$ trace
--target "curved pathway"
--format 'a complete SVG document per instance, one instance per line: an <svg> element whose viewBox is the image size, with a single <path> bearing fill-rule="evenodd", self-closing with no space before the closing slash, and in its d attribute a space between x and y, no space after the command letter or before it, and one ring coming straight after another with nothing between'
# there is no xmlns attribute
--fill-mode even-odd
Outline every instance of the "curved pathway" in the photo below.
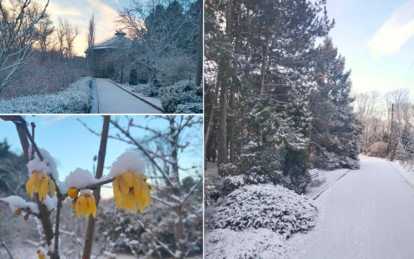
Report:
<svg viewBox="0 0 414 259"><path fill-rule="evenodd" d="M98 99L99 113L108 114L112 114L116 113L123 114L158 114L163 113L153 107L121 89L117 86L113 84L106 79L102 78L95 78L96 82L97 91Z"/></svg>
<svg viewBox="0 0 414 259"><path fill-rule="evenodd" d="M350 172L319 197L314 203L320 208L321 218L314 230L306 234L294 235L286 244L293 246L293 253L289 253L289 258L315 259L330 258L342 259L349 258L357 259L368 258L380 259L393 258L414 258L414 189L394 168L389 162L375 158L361 156L361 169Z"/></svg>

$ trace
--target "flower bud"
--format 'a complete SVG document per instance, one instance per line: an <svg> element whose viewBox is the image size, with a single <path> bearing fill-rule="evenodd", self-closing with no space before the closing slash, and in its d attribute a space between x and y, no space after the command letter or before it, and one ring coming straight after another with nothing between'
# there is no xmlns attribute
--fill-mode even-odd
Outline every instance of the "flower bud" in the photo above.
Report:
<svg viewBox="0 0 414 259"><path fill-rule="evenodd" d="M29 214L27 214L24 216L24 220L27 221L28 221L29 217Z"/></svg>
<svg viewBox="0 0 414 259"><path fill-rule="evenodd" d="M14 213L14 215L19 216L21 214L21 210L19 209L17 209Z"/></svg>
<svg viewBox="0 0 414 259"><path fill-rule="evenodd" d="M78 196L79 190L75 187L71 187L68 191L68 193L69 197L73 198L77 198Z"/></svg>

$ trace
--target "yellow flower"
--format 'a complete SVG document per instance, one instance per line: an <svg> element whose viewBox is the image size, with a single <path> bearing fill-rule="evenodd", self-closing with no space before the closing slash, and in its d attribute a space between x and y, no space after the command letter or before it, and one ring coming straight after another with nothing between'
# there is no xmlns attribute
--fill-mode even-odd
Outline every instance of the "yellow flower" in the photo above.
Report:
<svg viewBox="0 0 414 259"><path fill-rule="evenodd" d="M68 191L68 196L72 198L74 198L78 197L79 190L77 188L73 187L71 187Z"/></svg>
<svg viewBox="0 0 414 259"><path fill-rule="evenodd" d="M21 210L19 209L17 209L14 213L14 215L19 216L21 214Z"/></svg>
<svg viewBox="0 0 414 259"><path fill-rule="evenodd" d="M137 211L137 204L142 214L145 212L145 206L150 207L151 198L150 193L152 190L152 186L146 183L147 178L144 174L140 174L136 175L129 171L117 176L113 183L114 189L113 187L114 196L117 206L119 207L123 206L125 210L131 209L135 215Z"/></svg>
<svg viewBox="0 0 414 259"><path fill-rule="evenodd" d="M49 187L50 185L51 193L51 197L54 197L56 191L56 187L54 183L47 174L40 173L40 172L36 170L32 172L32 176L30 178L27 182L26 187L27 192L29 193L31 198L33 199L33 192L38 193L39 193L39 198L41 202L42 199L46 199L46 195L49 191Z"/></svg>
<svg viewBox="0 0 414 259"><path fill-rule="evenodd" d="M88 215L88 214L92 214L94 218L96 218L97 210L96 204L95 203L95 199L92 195L85 193L86 194L82 194L72 202L72 207L74 207L76 214L79 219L80 215L80 211L86 220Z"/></svg>

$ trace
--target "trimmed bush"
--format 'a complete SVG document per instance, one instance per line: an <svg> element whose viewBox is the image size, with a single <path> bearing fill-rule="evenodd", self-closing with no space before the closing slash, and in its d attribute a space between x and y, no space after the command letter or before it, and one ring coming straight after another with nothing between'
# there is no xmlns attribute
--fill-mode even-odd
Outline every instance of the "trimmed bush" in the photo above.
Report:
<svg viewBox="0 0 414 259"><path fill-rule="evenodd" d="M164 110L168 113L202 113L203 110L202 105L203 101L202 97L197 95L195 86L190 84L185 80L178 82L172 86L160 88L161 103Z"/></svg>
<svg viewBox="0 0 414 259"><path fill-rule="evenodd" d="M252 229L265 228L282 235L285 238L289 238L293 233L300 232L306 232L310 230L315 226L317 213L317 209L309 199L302 195L300 195L279 185L265 184L260 185L247 185L237 189L225 197L219 200L212 218L209 223L212 228L230 229L236 231L242 231L248 229Z"/></svg>
<svg viewBox="0 0 414 259"><path fill-rule="evenodd" d="M92 106L92 93L91 89L92 77L85 77L69 85L70 86L64 90L55 94L35 95L31 96L19 97L8 100L0 100L0 113L37 113L35 114L44 113L89 113Z"/></svg>

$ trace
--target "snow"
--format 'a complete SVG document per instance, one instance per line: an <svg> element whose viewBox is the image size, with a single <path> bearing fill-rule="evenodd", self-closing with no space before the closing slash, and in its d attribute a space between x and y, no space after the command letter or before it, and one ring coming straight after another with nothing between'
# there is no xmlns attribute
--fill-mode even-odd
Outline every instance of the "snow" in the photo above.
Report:
<svg viewBox="0 0 414 259"><path fill-rule="evenodd" d="M42 200L42 203L47 206L48 211L52 211L55 210L56 212L57 204L57 200L58 202L57 195L55 195L52 199L47 193L46 198L46 200Z"/></svg>
<svg viewBox="0 0 414 259"><path fill-rule="evenodd" d="M126 84L122 84L116 83L111 80L108 80L120 87L126 91L133 94L146 101L150 103L160 109L163 110L160 99L155 97L149 97L142 93L136 90L139 89L139 85L137 88L137 86L133 87Z"/></svg>
<svg viewBox="0 0 414 259"><path fill-rule="evenodd" d="M127 92L121 89L107 80L102 78L95 78L96 82L98 94L99 104L99 113L118 113L123 114L127 113L142 114L158 114L162 113L162 112Z"/></svg>
<svg viewBox="0 0 414 259"><path fill-rule="evenodd" d="M411 258L414 253L414 234L414 206L409 205L414 203L414 190L403 177L398 174L393 167L394 164L384 160L371 157L361 156L361 169L351 171L320 196L315 202L321 212L319 221L315 228L306 235L300 234L295 235L286 242L290 258L300 259L333 258L341 259L350 258Z"/></svg>
<svg viewBox="0 0 414 259"><path fill-rule="evenodd" d="M89 185L94 184L100 181L99 179L94 178L92 174L89 170L85 170L80 168L78 168L73 171L67 176L66 177L64 183L64 190L60 189L60 190L62 194L66 194L71 187L76 187L77 189L81 189Z"/></svg>
<svg viewBox="0 0 414 259"><path fill-rule="evenodd" d="M311 197L322 189L327 189L313 202L319 211L314 228L306 233L297 233L285 241L283 236L266 228L253 229L249 228L238 232L228 229L215 229L211 231L206 230L205 243L205 258L225 258L229 259L238 258L271 258L312 259L329 258L344 259L353 258L357 259L370 258L411 258L414 253L414 206L410 206L414 201L414 172L408 171L398 162L391 162L381 159L361 155L361 169L348 171L344 169L326 172L322 172L328 177L327 183L307 195ZM256 211L247 202L244 206ZM240 212L247 209L240 207Z"/></svg>
<svg viewBox="0 0 414 259"><path fill-rule="evenodd" d="M0 113L14 113L12 114L21 113L27 114L50 113L89 113L92 105L92 96L91 87L92 77L85 77L68 86L65 90L54 94L37 95L31 96L19 97L8 100L2 100L0 103Z"/></svg>
<svg viewBox="0 0 414 259"><path fill-rule="evenodd" d="M285 238L289 238L293 233L300 232L306 232L314 227L317 214L317 209L308 198L307 198L279 185L267 184L262 184L258 185L246 185L219 199L218 203L215 208L213 216L209 223L212 228L222 228L231 229L235 231L240 231L251 228L263 228L270 229L279 234Z"/></svg>
<svg viewBox="0 0 414 259"><path fill-rule="evenodd" d="M51 175L52 175L55 180L58 181L59 177L59 176L56 163L54 159L47 150L40 148L39 149L39 150L43 157L43 161L42 162L35 151L35 157L33 160L29 161L27 165L28 167L28 172L30 178L31 176L33 171L38 171L44 174ZM31 147L29 147L30 151Z"/></svg>
<svg viewBox="0 0 414 259"><path fill-rule="evenodd" d="M135 174L144 174L145 172L145 163L144 161L139 154L139 153L131 151L127 151L120 155L117 159L112 165L110 173L108 174L108 178L112 178L117 176L128 171L129 171Z"/></svg>
<svg viewBox="0 0 414 259"><path fill-rule="evenodd" d="M38 214L39 212L38 207L35 203L31 202L27 202L22 198L21 197L12 195L5 198L0 198L0 200L4 201L4 202L8 203L8 204L10 208L13 213L17 210L23 208L28 208L34 213Z"/></svg>
<svg viewBox="0 0 414 259"><path fill-rule="evenodd" d="M83 194L88 194L92 196L92 191L88 189L82 189L84 190L80 190L80 194L82 195Z"/></svg>
<svg viewBox="0 0 414 259"><path fill-rule="evenodd" d="M260 258L265 259L282 258L284 251L283 242L279 235L268 229L258 228L260 229L249 229L239 232L227 229L217 229L206 233L205 238L205 248L204 250L206 259L210 259L225 258L229 259L244 258Z"/></svg>

